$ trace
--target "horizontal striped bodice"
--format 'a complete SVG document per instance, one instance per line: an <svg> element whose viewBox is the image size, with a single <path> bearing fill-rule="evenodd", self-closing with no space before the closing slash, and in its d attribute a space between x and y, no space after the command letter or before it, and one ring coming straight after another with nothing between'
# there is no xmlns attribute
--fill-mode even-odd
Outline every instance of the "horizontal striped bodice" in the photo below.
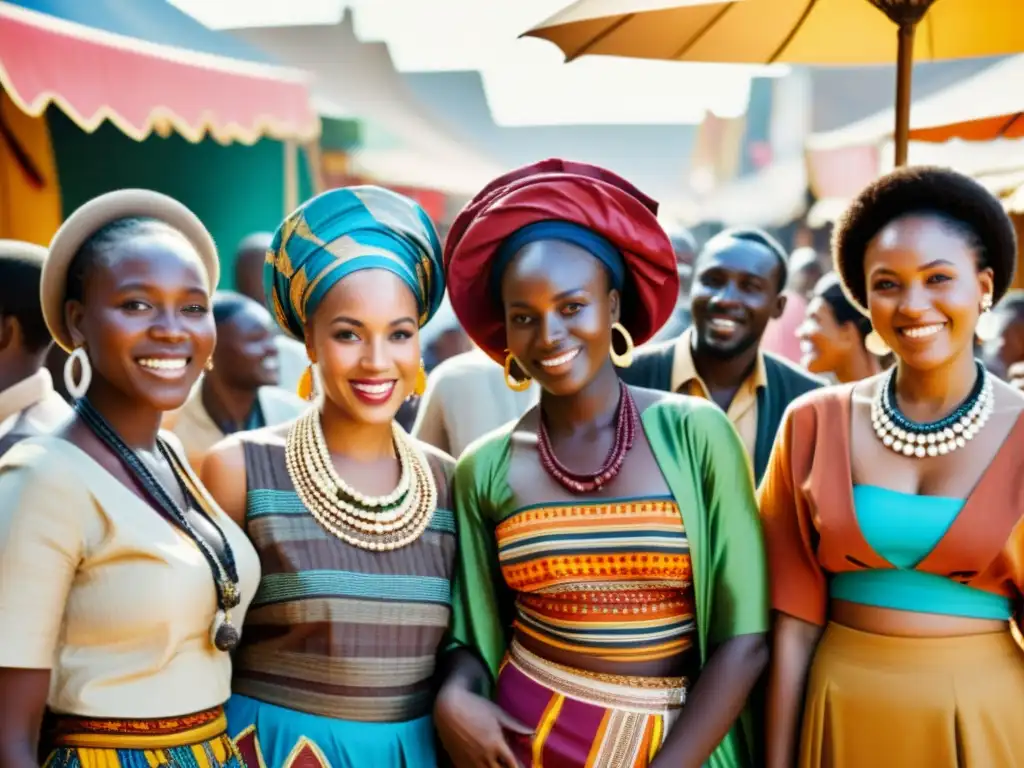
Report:
<svg viewBox="0 0 1024 768"><path fill-rule="evenodd" d="M695 628L689 548L680 513L674 501L663 497L530 507L517 512L497 526L496 533L501 570L508 586L517 593L515 627L521 632L556 647L604 659L620 661L640 661L670 657L691 648Z"/></svg>
<svg viewBox="0 0 1024 768"><path fill-rule="evenodd" d="M435 659L450 619L450 588L455 552L455 523L450 507L447 470L435 455L428 456L438 487L438 507L426 532L412 544L394 551L372 552L349 545L323 529L302 504L286 470L283 440L264 429L243 437L248 478L247 531L260 555L263 577L247 617L241 647L235 658L234 692L309 714L368 722L400 722L420 717L431 712Z"/></svg>

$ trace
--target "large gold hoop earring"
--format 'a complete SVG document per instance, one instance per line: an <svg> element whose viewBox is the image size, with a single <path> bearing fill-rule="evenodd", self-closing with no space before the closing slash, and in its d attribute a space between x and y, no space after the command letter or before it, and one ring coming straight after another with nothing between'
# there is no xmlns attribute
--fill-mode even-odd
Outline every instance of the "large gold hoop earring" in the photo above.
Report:
<svg viewBox="0 0 1024 768"><path fill-rule="evenodd" d="M618 331L621 335L626 346L626 351L622 354L617 353L614 346L614 335L610 346L610 356L614 365L623 368L629 367L633 363L635 345L631 335L621 323L617 322L612 325L612 332Z"/></svg>
<svg viewBox="0 0 1024 768"><path fill-rule="evenodd" d="M425 368L425 363L421 360L415 381L414 390L414 394L419 397L422 397L426 390L428 377Z"/></svg>
<svg viewBox="0 0 1024 768"><path fill-rule="evenodd" d="M504 365L504 377L506 386L511 390L515 392L523 392L529 388L531 381L529 377L522 380L518 380L512 377L511 372L511 366L514 361L514 357L512 353L508 351Z"/></svg>
<svg viewBox="0 0 1024 768"><path fill-rule="evenodd" d="M868 352L878 357L885 357L891 353L891 349L888 345L876 330L872 329L872 331L865 337L864 344Z"/></svg>
<svg viewBox="0 0 1024 768"><path fill-rule="evenodd" d="M314 394L314 384L313 365L311 362L303 372L299 380L297 387L297 393L299 397L307 401L312 401Z"/></svg>

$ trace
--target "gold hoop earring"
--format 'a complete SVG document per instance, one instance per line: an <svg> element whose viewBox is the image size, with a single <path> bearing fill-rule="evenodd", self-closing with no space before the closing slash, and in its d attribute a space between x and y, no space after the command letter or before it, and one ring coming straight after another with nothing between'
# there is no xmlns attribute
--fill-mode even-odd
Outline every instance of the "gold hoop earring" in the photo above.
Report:
<svg viewBox="0 0 1024 768"><path fill-rule="evenodd" d="M610 345L610 356L614 365L623 368L629 367L633 363L635 345L631 335L625 327L620 323L616 321L611 328L612 332L618 331L622 337L626 346L626 351L622 354L617 353L614 347L614 336Z"/></svg>
<svg viewBox="0 0 1024 768"><path fill-rule="evenodd" d="M523 392L529 388L531 381L529 377L519 380L512 377L511 372L511 366L514 361L514 357L512 353L508 351L504 365L504 378L506 386L511 390L515 392Z"/></svg>
<svg viewBox="0 0 1024 768"><path fill-rule="evenodd" d="M299 397L307 401L312 401L314 393L314 386L313 365L311 362L303 372L299 380L297 387L297 393Z"/></svg>
<svg viewBox="0 0 1024 768"><path fill-rule="evenodd" d="M428 377L425 368L425 363L421 360L417 373L414 386L414 394L419 397L422 397L426 390Z"/></svg>
<svg viewBox="0 0 1024 768"><path fill-rule="evenodd" d="M891 349L877 331L873 329L865 338L864 345L868 352L878 357L885 357L891 353Z"/></svg>

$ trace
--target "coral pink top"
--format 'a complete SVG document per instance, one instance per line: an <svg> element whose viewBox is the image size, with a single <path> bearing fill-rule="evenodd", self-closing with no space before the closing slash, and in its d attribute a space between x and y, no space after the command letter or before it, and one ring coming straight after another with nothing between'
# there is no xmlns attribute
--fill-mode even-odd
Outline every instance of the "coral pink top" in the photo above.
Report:
<svg viewBox="0 0 1024 768"><path fill-rule="evenodd" d="M813 624L822 625L827 621L828 576L843 572L894 567L870 547L858 525L853 505L850 451L851 384L815 391L795 401L783 420L759 494L769 564L771 602L775 609ZM915 568L1011 599L1017 607L1024 587L1024 420L1019 419L943 538Z"/></svg>

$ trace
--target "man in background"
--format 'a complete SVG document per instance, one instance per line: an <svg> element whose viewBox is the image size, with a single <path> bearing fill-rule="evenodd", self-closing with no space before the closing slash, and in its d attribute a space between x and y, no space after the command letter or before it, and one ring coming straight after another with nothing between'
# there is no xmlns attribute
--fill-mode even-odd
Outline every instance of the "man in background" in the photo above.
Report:
<svg viewBox="0 0 1024 768"><path fill-rule="evenodd" d="M1010 370L1016 371L1015 364L1024 364L1024 290L1015 290L1008 293L991 312L991 316L982 318L984 340L981 346L981 359L991 373L1004 380L1011 381L1014 377Z"/></svg>
<svg viewBox="0 0 1024 768"><path fill-rule="evenodd" d="M0 456L21 440L51 431L71 415L71 410L59 394L54 391L51 375L44 366L52 341L43 317L40 301L40 286L42 266L46 253L44 248L20 241L0 240Z"/></svg>
<svg viewBox="0 0 1024 768"><path fill-rule="evenodd" d="M633 365L619 372L628 384L701 397L712 401L722 409L736 428L751 459L757 482L763 476L783 413L793 399L825 383L788 362L761 349L761 339L770 320L779 317L786 307L787 261L785 253L775 240L758 229L728 229L709 240L696 258L691 298L693 325L676 340L642 348L636 354Z"/></svg>
<svg viewBox="0 0 1024 768"><path fill-rule="evenodd" d="M671 317L648 343L656 343L678 338L691 324L692 320L690 308L690 292L693 274L694 261L698 250L696 240L688 230L676 227L667 230L675 253L680 284L679 295L675 309Z"/></svg>
<svg viewBox="0 0 1024 768"><path fill-rule="evenodd" d="M796 364L800 362L802 353L797 331L804 320L807 307L817 283L829 270L829 265L812 247L800 247L789 256L787 268L788 276L784 295L786 299L785 308L780 316L771 320L766 328L761 343L761 348Z"/></svg>
<svg viewBox="0 0 1024 768"><path fill-rule="evenodd" d="M510 421L518 419L538 400L538 386L533 382L525 391L516 392L506 387L503 368L477 348L450 358L438 365L429 377L425 394L420 400L412 435L458 458L468 445L478 438Z"/></svg>
<svg viewBox="0 0 1024 768"><path fill-rule="evenodd" d="M267 252L271 246L273 234L265 232L258 232L249 235L243 239L236 250L235 263L235 285L238 292L252 299L272 312L272 308L266 306L266 297L263 278L263 270ZM310 364L305 347L302 343L286 335L278 328L275 338L280 368L279 375L279 386L291 392L296 392L299 381L304 371Z"/></svg>

